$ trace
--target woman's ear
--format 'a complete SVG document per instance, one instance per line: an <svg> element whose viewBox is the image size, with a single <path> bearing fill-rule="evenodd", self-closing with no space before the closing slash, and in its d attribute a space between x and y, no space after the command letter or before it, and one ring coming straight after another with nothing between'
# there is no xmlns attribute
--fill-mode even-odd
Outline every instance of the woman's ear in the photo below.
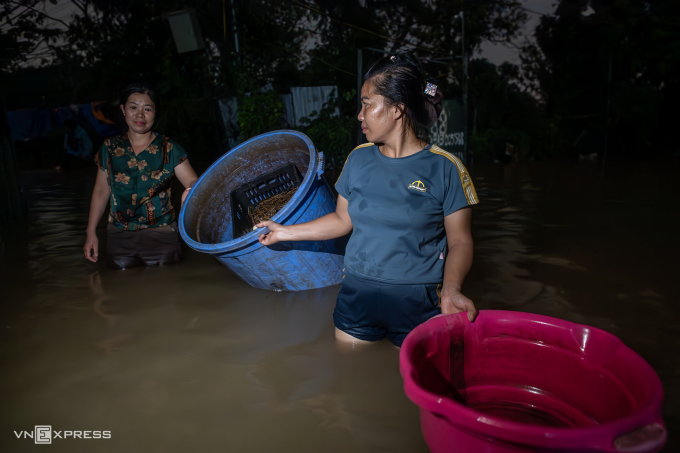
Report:
<svg viewBox="0 0 680 453"><path fill-rule="evenodd" d="M120 107L123 114L124 117L125 115L125 109L123 104L121 104Z"/></svg>
<svg viewBox="0 0 680 453"><path fill-rule="evenodd" d="M396 104L390 108L390 112L392 116L393 120L397 121L401 119L404 115L405 111L405 105L400 103Z"/></svg>

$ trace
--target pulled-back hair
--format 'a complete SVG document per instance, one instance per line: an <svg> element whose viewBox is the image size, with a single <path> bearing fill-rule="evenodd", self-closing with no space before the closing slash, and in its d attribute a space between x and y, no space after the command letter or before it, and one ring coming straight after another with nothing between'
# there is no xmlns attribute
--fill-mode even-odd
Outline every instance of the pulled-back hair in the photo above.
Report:
<svg viewBox="0 0 680 453"><path fill-rule="evenodd" d="M119 96L120 104L125 105L132 94L145 94L149 96L154 105L155 114L154 125L157 125L161 110L160 99L158 92L152 85L142 81L137 81L129 84L121 91Z"/></svg>
<svg viewBox="0 0 680 453"><path fill-rule="evenodd" d="M426 82L416 58L408 53L397 53L397 54L381 58L370 67L364 77L364 83L370 81L375 93L381 95L390 106L397 106L402 112L401 118L404 123L404 134L410 128L419 139L428 142L429 138L428 129L435 124L442 109L441 103L442 93L438 90L434 96L425 95Z"/></svg>

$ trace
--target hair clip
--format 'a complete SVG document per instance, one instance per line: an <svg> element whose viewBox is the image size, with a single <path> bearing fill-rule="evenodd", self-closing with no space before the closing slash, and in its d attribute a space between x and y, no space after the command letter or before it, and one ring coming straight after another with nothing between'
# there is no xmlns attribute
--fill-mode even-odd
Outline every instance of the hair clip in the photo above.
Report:
<svg viewBox="0 0 680 453"><path fill-rule="evenodd" d="M434 97L437 92L438 85L438 81L435 79L428 79L426 85L426 87L424 93L425 94L429 96Z"/></svg>
<svg viewBox="0 0 680 453"><path fill-rule="evenodd" d="M392 62L396 62L396 56L394 55L393 54L390 58L390 59Z"/></svg>

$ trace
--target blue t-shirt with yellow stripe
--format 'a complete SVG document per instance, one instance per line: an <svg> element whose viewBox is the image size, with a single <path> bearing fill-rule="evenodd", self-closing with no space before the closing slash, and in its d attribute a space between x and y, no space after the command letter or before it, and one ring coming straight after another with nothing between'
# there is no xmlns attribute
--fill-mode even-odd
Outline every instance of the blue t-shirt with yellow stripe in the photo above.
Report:
<svg viewBox="0 0 680 453"><path fill-rule="evenodd" d="M477 195L467 170L459 159L435 145L430 145L415 154L401 158L390 158L383 155L372 142L356 147L349 155L342 172L335 186L338 193L348 200L348 211L354 228L345 253L345 270L357 276L393 284L441 283L447 247L444 217L464 207L478 203Z"/></svg>

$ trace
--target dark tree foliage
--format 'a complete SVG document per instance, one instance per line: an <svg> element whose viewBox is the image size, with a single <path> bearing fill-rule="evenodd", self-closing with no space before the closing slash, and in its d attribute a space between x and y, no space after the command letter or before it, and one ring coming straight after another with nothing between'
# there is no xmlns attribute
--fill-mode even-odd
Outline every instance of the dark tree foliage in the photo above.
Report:
<svg viewBox="0 0 680 453"><path fill-rule="evenodd" d="M3 24L2 37L2 69L7 70L16 69L20 63L27 61L29 55L53 41L63 34L64 29L69 25L61 22L51 26L45 26L51 18L35 8L41 2L37 0L26 0L22 1L11 1L3 2L0 6L0 18ZM50 0L51 4L57 4L56 0Z"/></svg>
<svg viewBox="0 0 680 453"><path fill-rule="evenodd" d="M514 82L519 75L517 67L507 62L498 67L484 60L477 59L470 62L470 99L472 107L472 140L471 147L475 154L475 160L502 160L512 158L506 154L506 144L512 144L516 152L514 159L530 160L551 157L551 151L543 111L535 97Z"/></svg>
<svg viewBox="0 0 680 453"><path fill-rule="evenodd" d="M466 37L465 41L468 57L483 41L508 42L515 36L526 18L518 0L480 0L476 1L452 0L366 0L362 8L359 1L336 2L319 0L306 2L294 0L293 5L305 5L313 9L314 33L318 35L318 44L311 53L313 58L309 66L309 74L336 84L346 84L346 90L356 85L357 49L376 49L380 51L364 50L364 58L366 66L383 55L382 50L386 52L409 51L419 57L428 75L441 77L442 88L452 91L459 90L461 43L462 24L459 13L465 12Z"/></svg>
<svg viewBox="0 0 680 453"><path fill-rule="evenodd" d="M544 102L548 118L561 132L563 146L568 149L583 130L610 135L610 151L639 155L671 146L668 120L677 104L680 71L680 2L667 0L594 0L590 2L595 14L583 15L588 3L584 0L562 0L553 16L544 17L536 31L537 45L525 48L522 59L525 82Z"/></svg>
<svg viewBox="0 0 680 453"><path fill-rule="evenodd" d="M348 94L357 88L357 49L364 49L363 70L385 52L412 51L422 60L426 74L441 79L441 87L452 97L460 96L461 59L461 10L465 13L466 40L464 45L469 56L483 40L508 41L515 36L525 18L519 0L364 0L333 1L325 0L236 0L233 16L230 1L200 0L116 0L11 0L0 5L0 13L5 23L5 69L17 81L24 80L36 70L22 69L30 52L37 47L57 58L45 64L58 64L59 70L49 69L54 76L49 92L69 93L69 102L84 102L96 99L114 100L120 87L132 79L143 78L158 84L166 101L163 128L171 130L179 140L195 143L194 148L214 149L217 141L217 114L214 100L235 96L242 100L247 93L254 93L271 83L276 92L285 93L293 86L337 85L339 89L334 104L347 119L356 116L356 98ZM178 55L167 19L167 14L188 7L195 8L207 47L205 51ZM309 131L337 130L338 143L356 135L354 130L340 133L338 126L351 127L352 121L336 121L332 115L318 115ZM70 20L56 21L46 16L44 6L49 3L72 4L77 14ZM277 127L278 122L269 118L256 118L255 124ZM281 110L273 104L261 112ZM274 99L257 94L257 99Z"/></svg>
<svg viewBox="0 0 680 453"><path fill-rule="evenodd" d="M310 10L312 23L306 24L307 28L313 31L317 41L316 46L309 53L312 58L301 74L303 85L338 85L341 95L353 89L357 90L357 49L363 49L363 72L373 62L387 53L409 51L419 57L426 75L438 78L447 97L461 97L461 38L462 26L459 12L465 12L466 50L469 57L482 41L508 42L513 38L526 18L520 2L511 0L460 1L413 0L392 1L384 0L365 0L363 8L359 1L338 2L317 0L304 2L300 0L291 3ZM356 115L356 97L341 103L339 107L350 119ZM319 131L323 129L336 130L337 124L329 120L322 125L318 124L309 130ZM356 130L350 134L356 136Z"/></svg>
<svg viewBox="0 0 680 453"><path fill-rule="evenodd" d="M296 20L282 2L239 1L237 11L241 50L237 58L232 23L231 8L221 2L210 0L197 0L189 3L179 0L60 0L59 4L70 4L76 13L69 21L56 21L43 12L46 0L15 0L3 4L0 10L6 26L2 39L11 42L16 50L6 57L5 69L18 84L36 70L21 68L28 62L28 54L38 46L57 59L45 62L61 69L50 71L61 80L51 83L50 91L71 92L68 102L84 102L100 99L115 101L118 90L131 80L144 79L156 84L164 95L164 109L160 129L171 131L178 140L192 143L189 149L206 154L207 160L216 152L218 115L214 100L257 88L273 78L279 68L296 61L296 53L280 52L261 43L253 46L253 36L264 42L286 42L291 48L297 37L291 23ZM195 8L206 45L205 50L178 55L167 18L168 14L189 7ZM273 16L261 14L263 10L271 12Z"/></svg>

